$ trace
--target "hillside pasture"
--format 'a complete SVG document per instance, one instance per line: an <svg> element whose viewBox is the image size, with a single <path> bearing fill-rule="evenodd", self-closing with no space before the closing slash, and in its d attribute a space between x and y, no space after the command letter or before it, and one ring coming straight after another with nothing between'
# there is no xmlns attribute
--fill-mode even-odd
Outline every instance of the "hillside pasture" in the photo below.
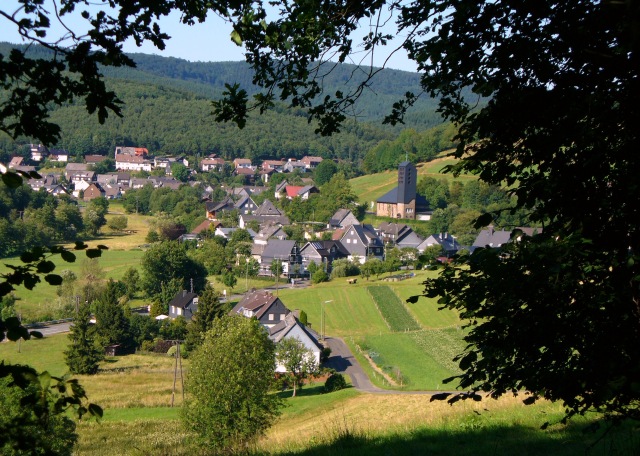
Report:
<svg viewBox="0 0 640 456"><path fill-rule="evenodd" d="M371 174L358 177L349 181L353 191L359 198L359 202L373 202L397 186L397 169L380 173ZM445 166L454 164L457 160L447 157L442 157L429 162L423 163L417 165L418 181L425 176L433 177L437 179L444 178L449 181L458 180L464 182L477 179L477 177L469 175L462 175L455 177L450 174L444 174L442 171Z"/></svg>
<svg viewBox="0 0 640 456"><path fill-rule="evenodd" d="M41 317L55 315L60 310L56 293L57 287L50 285L43 280L32 290L28 290L22 286L16 288L15 294L18 299L16 306L17 311L21 313L24 321L28 322L41 319ZM105 280L110 278L117 280L122 278L126 270L132 267L139 267L144 252L140 250L130 250L126 251L109 249L103 251L98 261L105 275ZM76 261L72 263L64 262L59 255L51 257L51 261L56 265L55 273L59 274L65 270L73 271L79 278L83 262L87 259L85 252L80 251L76 252ZM22 264L18 258L0 260L0 273L8 272L9 268L5 265L17 265ZM99 243L89 243L90 247Z"/></svg>

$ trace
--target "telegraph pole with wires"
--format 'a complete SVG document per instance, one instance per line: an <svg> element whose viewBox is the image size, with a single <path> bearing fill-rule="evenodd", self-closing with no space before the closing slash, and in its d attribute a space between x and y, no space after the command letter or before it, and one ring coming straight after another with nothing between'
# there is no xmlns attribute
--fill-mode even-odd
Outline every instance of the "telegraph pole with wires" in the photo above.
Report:
<svg viewBox="0 0 640 456"><path fill-rule="evenodd" d="M180 380L182 396L182 404L184 404L184 391L183 370L181 360L181 354L180 347L184 340L170 340L169 342L174 343L176 347L174 369L173 386L171 398L171 407L174 407L174 403L177 381L179 377Z"/></svg>

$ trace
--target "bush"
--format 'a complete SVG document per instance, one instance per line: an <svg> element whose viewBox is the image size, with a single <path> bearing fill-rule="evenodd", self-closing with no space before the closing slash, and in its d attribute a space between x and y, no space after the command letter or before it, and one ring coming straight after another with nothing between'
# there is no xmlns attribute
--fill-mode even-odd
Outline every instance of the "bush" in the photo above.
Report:
<svg viewBox="0 0 640 456"><path fill-rule="evenodd" d="M329 280L329 277L326 272L320 269L319 268L312 276L312 283L316 284L319 283L325 282Z"/></svg>
<svg viewBox="0 0 640 456"><path fill-rule="evenodd" d="M331 354L331 348L327 347L324 347L321 352L320 355L320 362L323 363L326 361L327 361Z"/></svg>
<svg viewBox="0 0 640 456"><path fill-rule="evenodd" d="M329 393L343 389L347 388L347 384L345 379L343 375L339 373L333 373L326 381L324 387L325 393Z"/></svg>

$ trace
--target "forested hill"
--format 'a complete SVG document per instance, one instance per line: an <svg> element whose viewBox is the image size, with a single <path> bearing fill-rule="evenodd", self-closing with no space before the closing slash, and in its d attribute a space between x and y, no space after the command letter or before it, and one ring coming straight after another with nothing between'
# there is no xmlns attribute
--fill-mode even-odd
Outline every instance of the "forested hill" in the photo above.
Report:
<svg viewBox="0 0 640 456"><path fill-rule="evenodd" d="M252 84L252 73L246 62L190 62L182 59L144 54L129 54L137 64L136 69L128 68L110 68L105 74L115 77L137 80L141 82L149 82L166 84L211 98L219 98L227 83L239 83L251 96L260 89ZM417 94L421 91L418 74L399 70L385 69L377 74L357 103L355 111L360 121L370 121L378 123L390 112L392 104L402 98L407 91ZM327 75L323 79L323 86L327 93L333 93L337 90L346 91L353 88L366 77L363 69L351 64L325 64L321 71ZM425 96L419 99L415 107L411 109L409 122L422 129L432 126L440 120L434 113L436 105L435 100Z"/></svg>
<svg viewBox="0 0 640 456"><path fill-rule="evenodd" d="M264 115L254 115L242 131L232 124L217 124L211 114L211 100L220 96L225 83L239 82L251 94L256 90L251 84L251 73L244 62L190 62L180 59L141 54L131 54L137 64L137 68L106 68L104 72L108 86L125 102L123 119L111 115L104 125L100 125L95 116L88 116L82 104L66 106L53 110L51 118L62 127L62 137L57 147L66 149L74 155L113 153L116 145L138 145L146 147L153 153L201 155L216 153L227 159L245 157L254 159L276 157L299 157L309 154L346 160L358 166L367 152L382 140L394 140L402 129L381 126L382 119L390 110L391 105L407 91L419 92L418 74L385 69L378 76L370 92L366 92L357 106L358 122L347 122L341 133L329 138L320 137L314 133L315 125L309 124L304 110L287 108L282 105ZM435 112L435 103L425 97L413 111L404 128L411 127L421 131L439 123L439 117ZM357 68L352 65L339 65L324 80L327 91L343 88ZM16 151L16 144L5 136L0 138L0 158L4 159ZM47 50L32 45L29 52L43 58L47 57ZM11 46L0 42L0 54L7 54ZM29 142L29 137L18 142Z"/></svg>

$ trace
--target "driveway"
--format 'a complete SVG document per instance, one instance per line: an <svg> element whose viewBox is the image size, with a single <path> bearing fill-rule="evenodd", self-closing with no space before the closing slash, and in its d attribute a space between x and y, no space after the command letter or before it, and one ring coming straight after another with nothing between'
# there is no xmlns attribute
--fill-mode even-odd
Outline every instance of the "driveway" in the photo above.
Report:
<svg viewBox="0 0 640 456"><path fill-rule="evenodd" d="M335 369L337 372L349 375L352 384L357 390L369 393L380 394L401 394L399 395L413 394L430 395L443 393L445 391L407 391L387 390L379 388L372 384L365 372L344 341L340 338L327 336L325 339L326 343L331 349L331 356L324 364L324 366ZM461 392L459 391L452 391L453 394Z"/></svg>

